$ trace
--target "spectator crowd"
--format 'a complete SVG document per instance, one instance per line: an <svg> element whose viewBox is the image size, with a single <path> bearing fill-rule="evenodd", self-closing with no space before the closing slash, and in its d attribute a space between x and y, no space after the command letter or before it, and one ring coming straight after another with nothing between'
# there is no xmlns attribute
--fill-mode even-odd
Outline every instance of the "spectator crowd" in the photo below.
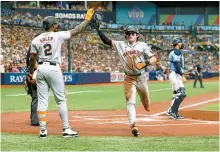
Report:
<svg viewBox="0 0 220 152"><path fill-rule="evenodd" d="M92 31L85 31L77 36L70 40L71 66L72 64L71 71L74 72L120 72L122 71L120 63L118 58L116 52L101 42L96 32ZM36 34L44 31L41 29L33 29L29 27L15 26L12 29L7 26L3 25L1 27L2 30L1 35L2 39L1 44L1 65L4 65L4 72L21 72L20 67L25 67L26 63L25 57L30 43ZM185 58L185 65L186 69L192 69L198 60L202 61L202 66L204 71L214 72L218 71L218 53L215 53L215 51L200 51L196 49L198 44L198 42L189 35L179 35L185 40L186 48L183 50ZM146 42L150 45L152 45L152 50L160 55L160 60L158 64L160 64L164 72L168 69L169 65L168 54L169 56L169 51L172 47L171 43L174 35L165 35L167 36L156 34L158 35L142 34L140 40ZM67 43L64 43L62 49L62 68L64 72L68 71L68 56ZM124 40L123 31L119 32L113 32L109 31L106 33L110 39L119 40ZM152 71L156 70L157 67L150 66L148 70ZM217 34L214 38L212 44L218 41Z"/></svg>
<svg viewBox="0 0 220 152"><path fill-rule="evenodd" d="M169 56L169 51L172 47L172 39L177 36L182 37L185 41L185 47L183 51L185 58L185 67L187 70L192 69L199 59L202 64L203 71L214 72L218 72L219 68L218 52L212 50L219 44L219 34L198 34L196 38L191 35L193 34L175 34L171 32L168 34L161 33L142 33L140 40L149 44L152 48L152 50L160 55L160 60L155 67L151 66L147 68L150 71L154 71L160 68L164 73L167 73L169 65L168 54ZM42 25L42 21L43 17L39 15L35 16L27 12L26 14L3 11L1 22L4 24L1 24L1 54L0 58L1 62L1 72L21 72L20 67L25 67L26 63L26 59L25 59L28 48L31 41L37 33L43 33ZM116 52L101 42L95 30L87 30L70 40L70 48L71 70L73 72L120 72L122 71L120 63L118 58ZM110 39L119 40L125 40L123 29L115 30L106 29L107 34ZM68 71L68 56L67 43L64 43L62 49L62 69L64 72ZM62 29L72 29L81 22L59 19L59 24ZM15 27L14 24L20 25Z"/></svg>
<svg viewBox="0 0 220 152"><path fill-rule="evenodd" d="M83 10L87 10L92 2L89 2L89 0L86 4L84 1L38 1L40 2L34 1L15 1L17 2L12 2L15 8L27 8L44 9L54 9L77 10L81 11ZM100 10L105 11L112 11L112 2L104 1L100 3L102 3L102 8L101 6Z"/></svg>

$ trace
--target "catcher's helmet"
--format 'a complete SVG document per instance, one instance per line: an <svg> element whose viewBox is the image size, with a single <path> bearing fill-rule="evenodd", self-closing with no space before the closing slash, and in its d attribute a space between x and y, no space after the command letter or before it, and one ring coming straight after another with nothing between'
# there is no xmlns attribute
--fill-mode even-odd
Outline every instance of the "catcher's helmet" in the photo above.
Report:
<svg viewBox="0 0 220 152"><path fill-rule="evenodd" d="M175 39L174 37L172 44L175 45L178 43L183 43L184 42L182 38L178 37L176 37Z"/></svg>
<svg viewBox="0 0 220 152"><path fill-rule="evenodd" d="M134 32L138 34L139 34L139 31L137 27L133 26L129 26L125 29L125 33L130 32Z"/></svg>
<svg viewBox="0 0 220 152"><path fill-rule="evenodd" d="M44 18L43 23L43 27L47 30L51 27L52 27L53 24L58 24L58 23L57 19L53 16L48 16Z"/></svg>

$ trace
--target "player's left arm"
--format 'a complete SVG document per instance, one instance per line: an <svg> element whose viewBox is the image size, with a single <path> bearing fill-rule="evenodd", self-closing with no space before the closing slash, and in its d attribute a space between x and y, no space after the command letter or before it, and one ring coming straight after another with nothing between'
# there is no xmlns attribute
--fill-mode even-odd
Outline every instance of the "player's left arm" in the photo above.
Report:
<svg viewBox="0 0 220 152"><path fill-rule="evenodd" d="M92 18L91 23L94 29L96 29L96 31L97 31L99 36L103 43L110 46L111 47L113 47L114 41L108 38L100 29L100 23L94 19L93 20Z"/></svg>
<svg viewBox="0 0 220 152"><path fill-rule="evenodd" d="M154 54L150 47L145 43L144 46L144 51L145 55L147 55L149 59L146 60L146 65L155 65L157 61L157 59L156 54Z"/></svg>

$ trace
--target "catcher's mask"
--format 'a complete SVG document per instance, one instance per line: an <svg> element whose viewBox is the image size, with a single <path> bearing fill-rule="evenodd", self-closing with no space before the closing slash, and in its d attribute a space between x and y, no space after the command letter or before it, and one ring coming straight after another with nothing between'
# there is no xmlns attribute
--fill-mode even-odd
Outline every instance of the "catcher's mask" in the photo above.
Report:
<svg viewBox="0 0 220 152"><path fill-rule="evenodd" d="M139 31L137 27L133 26L128 26L125 30L125 39L129 38L128 37L128 35L131 35L129 34L135 33L139 35ZM138 35L137 40L138 42L139 37Z"/></svg>
<svg viewBox="0 0 220 152"><path fill-rule="evenodd" d="M178 43L182 43L181 47L179 48L182 49L184 48L184 40L182 38L178 37L177 37L173 39L172 45L175 47Z"/></svg>

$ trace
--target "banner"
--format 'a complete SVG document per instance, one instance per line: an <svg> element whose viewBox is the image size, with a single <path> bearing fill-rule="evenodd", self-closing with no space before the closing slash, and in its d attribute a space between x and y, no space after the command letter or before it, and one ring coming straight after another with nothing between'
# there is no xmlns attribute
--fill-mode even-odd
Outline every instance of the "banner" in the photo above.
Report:
<svg viewBox="0 0 220 152"><path fill-rule="evenodd" d="M204 25L204 15L181 15L167 14L164 14L160 15L160 25L167 24L173 23L171 24L173 25L183 25L187 26L196 25Z"/></svg>
<svg viewBox="0 0 220 152"><path fill-rule="evenodd" d="M63 73L64 77L65 84L84 84L101 83L109 83L110 81L110 73ZM17 85L24 84L25 79L26 81L26 77L25 73L1 73L1 84L8 85Z"/></svg>
<svg viewBox="0 0 220 152"><path fill-rule="evenodd" d="M111 73L111 82L123 82L124 80L124 75L126 74L122 73Z"/></svg>
<svg viewBox="0 0 220 152"><path fill-rule="evenodd" d="M26 13L28 12L34 15L38 15L38 14L42 16L55 16L57 18L69 19L73 20L82 21L84 20L84 15L86 14L86 10L82 11L74 10L65 10L47 9L37 9L31 8L33 9L23 8L15 8L15 11L19 13ZM115 12L95 11L94 17L98 20L108 23L110 22L112 23L116 23L116 17Z"/></svg>
<svg viewBox="0 0 220 152"><path fill-rule="evenodd" d="M152 3L144 1L141 2L141 1L134 2L130 1L122 2L118 1L117 3L116 1L116 23L129 24L142 24L155 25L156 23L156 5L155 5Z"/></svg>
<svg viewBox="0 0 220 152"><path fill-rule="evenodd" d="M75 85L76 84L87 84L102 83L119 82L123 82L124 80L124 73L64 73L64 77L65 84ZM1 73L1 85L22 85L26 79L26 75L23 73ZM219 76L219 73L217 72L213 72L211 73L207 72L203 72L203 78L210 78L214 76ZM155 72L145 73L148 75L149 73L149 80L157 80L156 76L156 72L154 71Z"/></svg>
<svg viewBox="0 0 220 152"><path fill-rule="evenodd" d="M212 25L210 26L215 25L219 25L220 17L220 15L208 15L208 25Z"/></svg>

